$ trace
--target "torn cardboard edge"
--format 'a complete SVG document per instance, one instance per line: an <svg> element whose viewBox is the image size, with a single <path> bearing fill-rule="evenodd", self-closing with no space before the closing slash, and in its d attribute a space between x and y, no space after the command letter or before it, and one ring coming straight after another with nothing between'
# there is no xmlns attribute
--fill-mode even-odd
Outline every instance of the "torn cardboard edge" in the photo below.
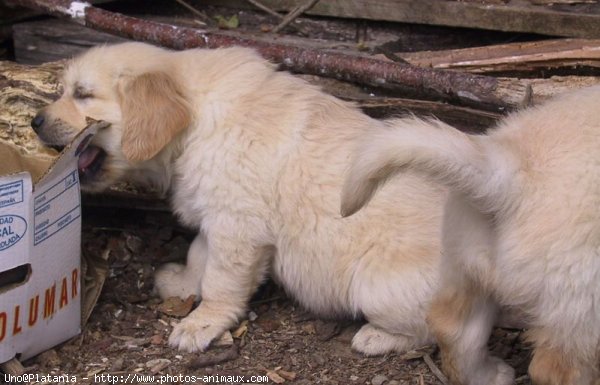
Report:
<svg viewBox="0 0 600 385"><path fill-rule="evenodd" d="M85 306L82 310L82 298L83 294L81 256L81 203L77 163L78 157L98 130L107 127L109 123L94 121L78 134L53 162L22 153L19 148L8 143L0 143L0 153L3 161L0 165L0 239L0 362L4 363L16 358L23 360L34 356L80 333L82 322L90 314L90 301L84 299ZM91 294L95 302L101 286Z"/></svg>

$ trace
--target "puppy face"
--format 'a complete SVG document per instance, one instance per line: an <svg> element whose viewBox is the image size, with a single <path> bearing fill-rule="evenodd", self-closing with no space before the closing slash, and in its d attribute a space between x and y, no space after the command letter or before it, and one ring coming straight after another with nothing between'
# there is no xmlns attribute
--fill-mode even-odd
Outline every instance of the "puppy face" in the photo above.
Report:
<svg viewBox="0 0 600 385"><path fill-rule="evenodd" d="M32 126L42 141L47 145L60 149L72 140L77 133L85 127L87 117L108 122L112 125L98 133L86 151L81 154L78 165L82 186L87 190L102 190L133 170L143 168L143 163L152 159L167 146L177 134L190 125L191 111L186 98L171 73L169 56L174 54L158 48L136 43L128 43L114 46L94 48L69 64L63 77L64 92L60 99L40 111L32 121Z"/></svg>

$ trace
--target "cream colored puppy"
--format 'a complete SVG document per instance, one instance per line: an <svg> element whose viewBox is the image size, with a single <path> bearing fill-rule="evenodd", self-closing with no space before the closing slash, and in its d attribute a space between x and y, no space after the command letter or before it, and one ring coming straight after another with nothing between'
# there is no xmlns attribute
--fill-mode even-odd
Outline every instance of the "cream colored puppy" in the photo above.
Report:
<svg viewBox="0 0 600 385"><path fill-rule="evenodd" d="M111 127L99 133L78 162L83 186L89 190L100 190L120 179L137 179L170 193L173 208L184 223L200 232L189 250L187 265L168 264L156 273L156 285L162 297L197 295L203 297L199 307L175 327L169 339L171 345L187 351L201 351L244 316L249 298L269 273L303 306L324 317L364 317L368 322L353 339L354 348L369 355L411 349L433 340L426 324L426 309L438 281L439 240L444 190L413 176L405 176L389 184L368 209L347 221L339 216L341 186L351 151L364 134L380 130L383 124L371 119L352 106L324 93L300 79L276 69L250 49L236 48L174 52L135 42L120 45L95 48L70 63L64 75L64 96L41 112L31 123L42 139L50 145L61 146L85 125L85 116L112 123Z"/></svg>
<svg viewBox="0 0 600 385"><path fill-rule="evenodd" d="M386 179L402 171L416 171L448 185L452 191L445 209L441 287L433 302L430 321L441 348L444 368L454 384L485 385L506 385L514 382L513 370L500 360L489 355L486 344L499 307L508 307L524 313L529 328L528 337L535 349L529 371L532 381L538 385L585 385L600 383L599 361L600 341L600 86L567 94L545 104L510 116L487 136L469 136L439 122L413 119L401 120L387 130L366 136L355 159L343 193L342 212L347 215L357 211Z"/></svg>

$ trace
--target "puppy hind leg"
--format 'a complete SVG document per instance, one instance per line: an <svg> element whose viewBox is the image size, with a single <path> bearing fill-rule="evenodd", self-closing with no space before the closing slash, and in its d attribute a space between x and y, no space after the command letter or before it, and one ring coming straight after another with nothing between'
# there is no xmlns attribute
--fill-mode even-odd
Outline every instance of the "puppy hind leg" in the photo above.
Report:
<svg viewBox="0 0 600 385"><path fill-rule="evenodd" d="M352 348L357 351L368 356L383 355L393 351L404 352L433 343L433 338L428 338L390 333L369 323L367 323L356 333L352 340Z"/></svg>
<svg viewBox="0 0 600 385"><path fill-rule="evenodd" d="M491 299L480 295L478 291L471 288L465 276L463 281L455 287L443 287L432 303L428 319L437 339L442 356L442 368L453 384L470 385L506 385L513 384L515 371L501 360L490 355L487 349L487 344L497 312L496 305Z"/></svg>
<svg viewBox="0 0 600 385"><path fill-rule="evenodd" d="M196 295L196 300L200 300L201 294L201 285L208 254L208 248L205 236L202 234L198 234L190 246L187 256L187 264L168 263L160 267L155 273L155 289L161 298L177 297L185 299L192 295Z"/></svg>

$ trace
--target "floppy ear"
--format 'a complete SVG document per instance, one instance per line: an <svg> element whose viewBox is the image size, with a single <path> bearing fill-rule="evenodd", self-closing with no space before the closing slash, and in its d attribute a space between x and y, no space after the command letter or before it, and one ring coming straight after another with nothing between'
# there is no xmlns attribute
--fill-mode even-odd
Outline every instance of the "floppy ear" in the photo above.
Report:
<svg viewBox="0 0 600 385"><path fill-rule="evenodd" d="M121 143L123 153L129 161L140 161L150 159L163 149L177 134L190 125L192 119L190 107L173 79L164 72L150 72L138 76L124 83L121 88L120 99L122 113L123 131Z"/></svg>

